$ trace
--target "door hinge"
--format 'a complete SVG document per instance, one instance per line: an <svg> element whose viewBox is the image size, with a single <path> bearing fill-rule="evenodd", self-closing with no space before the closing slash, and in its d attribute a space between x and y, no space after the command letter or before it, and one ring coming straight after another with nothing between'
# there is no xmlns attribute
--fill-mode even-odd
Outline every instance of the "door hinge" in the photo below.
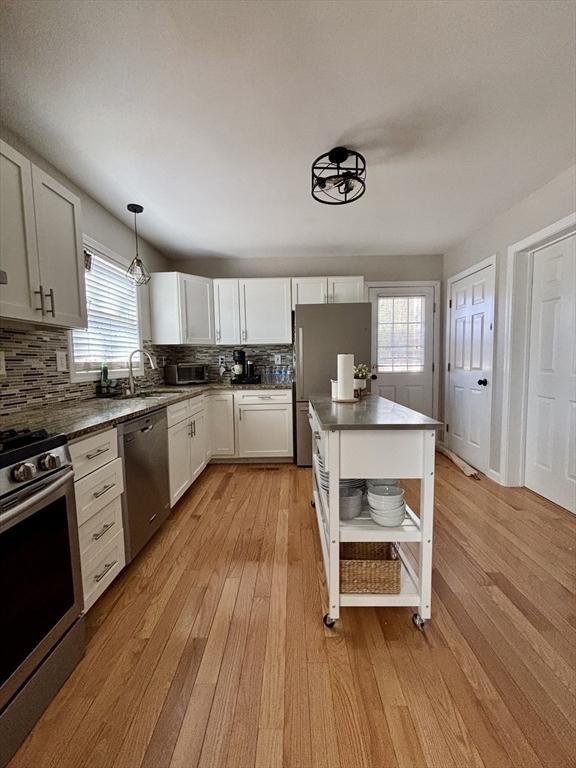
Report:
<svg viewBox="0 0 576 768"><path fill-rule="evenodd" d="M433 302L433 313L436 313L436 302Z"/></svg>
<svg viewBox="0 0 576 768"><path fill-rule="evenodd" d="M447 369L449 373L451 369L451 363L449 362L447 366Z"/></svg>
<svg viewBox="0 0 576 768"><path fill-rule="evenodd" d="M452 308L452 299L450 299L449 302L449 308Z"/></svg>
<svg viewBox="0 0 576 768"><path fill-rule="evenodd" d="M432 372L435 372L435 363L432 363Z"/></svg>
<svg viewBox="0 0 576 768"><path fill-rule="evenodd" d="M446 432L449 433L449 424L446 424Z"/></svg>

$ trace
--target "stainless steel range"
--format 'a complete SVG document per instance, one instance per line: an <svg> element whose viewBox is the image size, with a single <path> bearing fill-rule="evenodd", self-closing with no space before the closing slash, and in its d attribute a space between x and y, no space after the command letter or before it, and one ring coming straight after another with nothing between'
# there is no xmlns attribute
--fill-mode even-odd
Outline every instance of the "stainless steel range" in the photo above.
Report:
<svg viewBox="0 0 576 768"><path fill-rule="evenodd" d="M84 653L84 628L82 616L82 589L72 464L65 435L50 436L45 430L0 431L0 612L3 628L0 639L0 767L6 764Z"/></svg>

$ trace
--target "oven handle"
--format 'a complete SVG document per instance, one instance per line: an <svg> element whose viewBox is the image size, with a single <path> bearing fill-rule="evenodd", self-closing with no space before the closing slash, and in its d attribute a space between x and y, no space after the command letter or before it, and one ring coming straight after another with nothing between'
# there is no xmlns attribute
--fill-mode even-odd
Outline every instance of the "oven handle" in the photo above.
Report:
<svg viewBox="0 0 576 768"><path fill-rule="evenodd" d="M3 526L26 511L30 507L50 496L57 490L69 482L74 473L72 469L68 470L54 482L50 483L37 493L27 497L21 502L2 515L2 522Z"/></svg>

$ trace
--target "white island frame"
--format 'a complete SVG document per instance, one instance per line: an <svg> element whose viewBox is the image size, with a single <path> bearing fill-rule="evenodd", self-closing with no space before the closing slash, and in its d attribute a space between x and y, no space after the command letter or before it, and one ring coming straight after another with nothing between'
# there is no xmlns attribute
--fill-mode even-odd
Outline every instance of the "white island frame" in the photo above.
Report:
<svg viewBox="0 0 576 768"><path fill-rule="evenodd" d="M323 622L330 627L340 618L340 608L350 606L392 607L407 606L417 609L412 619L420 629L431 616L431 593L436 429L440 423L386 400L377 398L391 405L396 417L399 411L421 417L422 424L397 425L397 418L391 418L391 425L380 424L366 429L361 425L344 428L324 423L310 402L309 411L313 445L313 498L322 550L328 594L328 611ZM371 478L383 477L398 479L420 479L420 517L408 507L405 521L398 527L381 527L366 516L343 522L339 517L339 483L341 478ZM394 542L401 561L401 587L399 594L340 593L340 542ZM414 568L403 546L409 541L419 544L418 569ZM318 454L329 473L329 495L322 489L320 481Z"/></svg>

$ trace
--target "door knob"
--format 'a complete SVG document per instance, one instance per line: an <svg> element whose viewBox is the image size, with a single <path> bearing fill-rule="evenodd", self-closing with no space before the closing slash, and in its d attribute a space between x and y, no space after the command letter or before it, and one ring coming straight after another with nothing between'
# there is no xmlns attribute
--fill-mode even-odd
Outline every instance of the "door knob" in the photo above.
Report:
<svg viewBox="0 0 576 768"><path fill-rule="evenodd" d="M483 379L479 379L477 383L478 385L483 386L487 386L488 382L489 381L485 378Z"/></svg>

